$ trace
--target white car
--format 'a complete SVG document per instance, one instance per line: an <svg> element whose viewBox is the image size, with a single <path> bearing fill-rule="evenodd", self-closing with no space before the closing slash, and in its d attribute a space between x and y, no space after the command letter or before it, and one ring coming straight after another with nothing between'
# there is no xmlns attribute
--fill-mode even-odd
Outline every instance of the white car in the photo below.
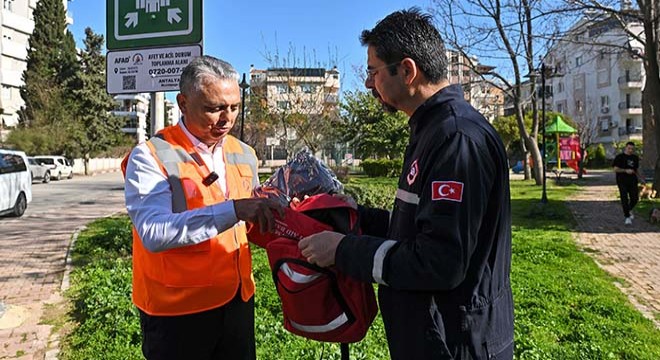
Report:
<svg viewBox="0 0 660 360"><path fill-rule="evenodd" d="M31 174L28 168L28 161L24 152L20 151L4 150L0 149L0 216L8 213L18 217L22 216L27 208L28 203L32 200Z"/></svg>
<svg viewBox="0 0 660 360"><path fill-rule="evenodd" d="M63 177L67 177L69 179L73 178L73 168L71 162L63 156L45 156L34 156L35 161L39 164L47 166L50 170L50 177L60 181Z"/></svg>
<svg viewBox="0 0 660 360"><path fill-rule="evenodd" d="M33 181L40 180L44 183L50 182L50 168L45 165L39 164L33 157L28 157L29 166Z"/></svg>

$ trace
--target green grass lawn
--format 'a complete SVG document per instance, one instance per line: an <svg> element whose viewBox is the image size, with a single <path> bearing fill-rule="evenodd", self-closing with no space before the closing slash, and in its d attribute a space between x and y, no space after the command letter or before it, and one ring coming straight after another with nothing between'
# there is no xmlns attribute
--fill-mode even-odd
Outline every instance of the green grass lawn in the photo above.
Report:
<svg viewBox="0 0 660 360"><path fill-rule="evenodd" d="M539 206L540 188L528 182L518 181L512 183L513 246L512 278L515 306L516 359L660 359L660 331L631 306L614 284L617 280L607 275L585 254L576 247L571 234L574 223L562 200L579 189L576 185L560 187L549 185L548 191L550 202L544 206ZM135 309L130 305L130 233L126 217L99 219L80 235L74 250L74 258L78 266L72 275L72 289L67 295L74 306L69 320L78 324L64 339L61 359L140 359L139 324ZM281 315L265 253L258 249L253 252L255 278L257 283L256 306L256 334L258 359L339 359L339 346L311 341L286 333L281 324ZM362 203L391 205L397 179L376 179L352 178L346 189ZM387 359L388 355L382 322L379 315L364 341L351 346L351 359Z"/></svg>

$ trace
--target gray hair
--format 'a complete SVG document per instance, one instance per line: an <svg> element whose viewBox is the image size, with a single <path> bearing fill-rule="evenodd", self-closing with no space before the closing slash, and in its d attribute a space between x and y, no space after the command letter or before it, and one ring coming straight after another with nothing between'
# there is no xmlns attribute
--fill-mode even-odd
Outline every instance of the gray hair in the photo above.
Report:
<svg viewBox="0 0 660 360"><path fill-rule="evenodd" d="M199 90L200 86L207 78L228 79L232 79L238 81L239 75L233 66L227 62L211 56L204 55L195 58L184 68L180 78L180 92L187 95Z"/></svg>

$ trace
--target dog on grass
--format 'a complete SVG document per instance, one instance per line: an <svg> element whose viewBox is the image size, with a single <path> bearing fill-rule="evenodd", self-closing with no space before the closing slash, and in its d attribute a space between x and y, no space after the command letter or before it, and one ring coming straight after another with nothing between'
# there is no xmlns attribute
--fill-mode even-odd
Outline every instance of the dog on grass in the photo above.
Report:
<svg viewBox="0 0 660 360"><path fill-rule="evenodd" d="M642 199L648 199L655 198L657 194L655 189L653 189L651 185L645 184L639 184L638 188L639 190L639 198Z"/></svg>
<svg viewBox="0 0 660 360"><path fill-rule="evenodd" d="M660 208L653 208L650 213L650 219L649 219L651 223L659 223L660 225Z"/></svg>

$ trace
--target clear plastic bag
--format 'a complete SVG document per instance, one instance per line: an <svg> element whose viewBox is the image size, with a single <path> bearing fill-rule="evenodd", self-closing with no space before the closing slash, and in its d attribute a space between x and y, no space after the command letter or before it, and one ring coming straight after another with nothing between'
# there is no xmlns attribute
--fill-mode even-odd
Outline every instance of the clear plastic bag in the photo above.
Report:
<svg viewBox="0 0 660 360"><path fill-rule="evenodd" d="M334 194L343 192L343 186L331 169L318 159L306 148L299 152L286 164L281 167L268 179L254 191L256 196L273 198L281 202L284 206L288 206L293 198L301 200L307 196L311 196L323 193Z"/></svg>

